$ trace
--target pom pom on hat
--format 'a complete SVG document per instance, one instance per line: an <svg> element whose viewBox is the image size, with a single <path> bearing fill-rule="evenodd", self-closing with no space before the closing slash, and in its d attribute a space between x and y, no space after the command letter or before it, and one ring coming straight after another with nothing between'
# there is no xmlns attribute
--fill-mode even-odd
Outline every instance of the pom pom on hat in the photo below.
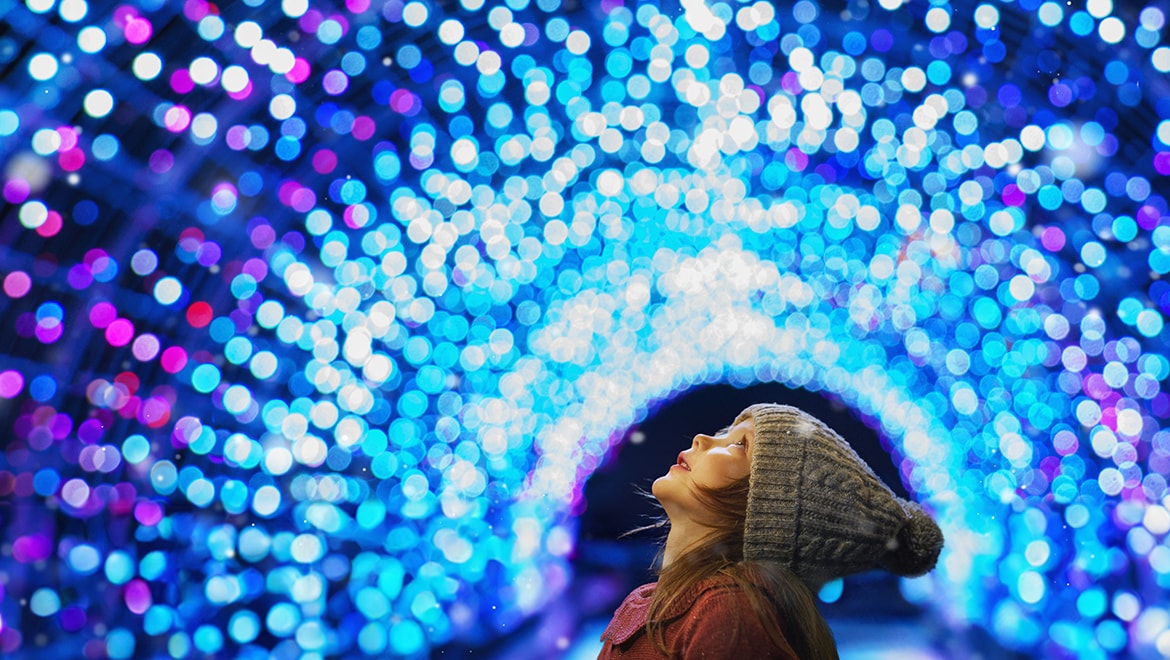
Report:
<svg viewBox="0 0 1170 660"><path fill-rule="evenodd" d="M917 503L902 501L903 507L909 516L889 545L881 563L884 568L896 574L910 577L923 575L934 568L943 545L943 536L938 526Z"/></svg>

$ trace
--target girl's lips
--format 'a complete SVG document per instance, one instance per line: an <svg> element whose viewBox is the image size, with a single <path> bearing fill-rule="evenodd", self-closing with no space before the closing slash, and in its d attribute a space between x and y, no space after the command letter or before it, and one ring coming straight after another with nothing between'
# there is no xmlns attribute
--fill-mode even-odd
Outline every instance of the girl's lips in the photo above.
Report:
<svg viewBox="0 0 1170 660"><path fill-rule="evenodd" d="M676 465L688 471L690 470L690 467L685 460L681 451L677 459Z"/></svg>

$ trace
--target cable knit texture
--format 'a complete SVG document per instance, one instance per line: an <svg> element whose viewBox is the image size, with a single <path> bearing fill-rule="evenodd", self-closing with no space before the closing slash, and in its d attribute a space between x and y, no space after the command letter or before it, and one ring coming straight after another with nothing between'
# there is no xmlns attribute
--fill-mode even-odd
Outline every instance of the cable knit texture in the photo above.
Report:
<svg viewBox="0 0 1170 660"><path fill-rule="evenodd" d="M905 576L922 575L934 567L944 542L940 528L920 506L897 497L875 474L846 441L824 423L795 407L775 404L757 404L743 411L736 421L752 418L755 435L745 530L744 559L779 561L815 590L829 580L881 567Z"/></svg>

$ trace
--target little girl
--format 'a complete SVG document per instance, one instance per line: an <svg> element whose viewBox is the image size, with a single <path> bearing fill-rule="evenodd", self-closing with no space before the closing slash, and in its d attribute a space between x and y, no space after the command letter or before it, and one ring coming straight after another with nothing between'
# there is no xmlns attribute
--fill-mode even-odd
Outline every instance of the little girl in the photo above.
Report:
<svg viewBox="0 0 1170 660"><path fill-rule="evenodd" d="M651 489L668 518L669 531L660 554L659 581L636 588L619 607L604 634L600 658L712 658L817 660L838 658L832 633L816 606L813 594L828 580L880 567L904 576L922 575L934 567L944 541L939 527L919 505L896 497L842 438L819 420L790 405L760 404L745 409L728 428L713 436L700 434Z"/></svg>

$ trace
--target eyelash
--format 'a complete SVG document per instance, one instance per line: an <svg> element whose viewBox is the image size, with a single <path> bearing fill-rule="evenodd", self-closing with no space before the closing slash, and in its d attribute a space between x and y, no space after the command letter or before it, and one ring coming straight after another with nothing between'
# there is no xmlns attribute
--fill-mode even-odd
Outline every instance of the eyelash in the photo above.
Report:
<svg viewBox="0 0 1170 660"><path fill-rule="evenodd" d="M747 443L746 438L741 437L740 439L730 444L741 446L746 448ZM729 427L725 427L716 433L715 437L721 436L726 434L732 429Z"/></svg>

